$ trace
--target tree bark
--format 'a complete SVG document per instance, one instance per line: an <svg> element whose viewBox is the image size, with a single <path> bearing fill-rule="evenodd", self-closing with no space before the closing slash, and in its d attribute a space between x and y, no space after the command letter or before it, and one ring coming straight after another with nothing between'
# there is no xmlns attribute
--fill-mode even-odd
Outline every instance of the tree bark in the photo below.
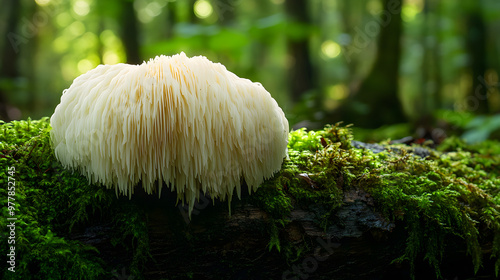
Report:
<svg viewBox="0 0 500 280"><path fill-rule="evenodd" d="M466 104L466 109L471 112L477 114L484 114L489 113L488 94L488 88L485 82L485 75L487 68L486 45L486 27L481 12L481 2L477 1L473 1L464 6L468 12L466 15L466 44L469 55L469 67L471 68L472 80L472 90L465 100Z"/></svg>
<svg viewBox="0 0 500 280"><path fill-rule="evenodd" d="M438 95L436 79L439 70L436 65L438 58L433 55L437 54L433 51L437 46L437 41L432 39L436 38L433 32L437 26L434 22L432 4L429 0L424 0L424 7L423 11L425 19L425 23L423 25L421 38L424 51L421 73L422 71L422 87L420 95L421 99L419 111L423 113L421 118L427 118L433 112L436 107L436 95Z"/></svg>
<svg viewBox="0 0 500 280"><path fill-rule="evenodd" d="M295 103L301 100L301 96L306 92L314 88L313 73L313 68L310 60L308 36L304 36L303 38L288 38L287 46L289 58L291 61L288 72L288 78L290 85L291 101ZM310 18L308 14L307 1L303 0L288 0L284 2L286 13L290 21L306 25L311 23Z"/></svg>
<svg viewBox="0 0 500 280"><path fill-rule="evenodd" d="M413 110L416 110L417 114L412 116L412 120L421 133L419 135L420 138L432 139L432 132L434 125L434 114L435 110L441 108L441 101L440 90L442 86L441 68L440 61L440 34L439 27L440 3L436 3L435 1L425 0L423 9L424 21L421 32L421 40L424 52L421 67L421 82L415 100L415 104Z"/></svg>
<svg viewBox="0 0 500 280"><path fill-rule="evenodd" d="M336 222L325 229L317 225L317 219L327 210L313 204L306 206L295 205L288 218L289 222L285 227L277 226L282 244L280 253L276 248L269 249L269 224L272 219L266 212L247 202L246 197L232 202L232 213L229 217L226 203L218 201L214 205L209 201L203 208L194 212L190 221L179 207L172 207L174 200L145 195L138 199L134 196L131 200L144 209L148 232L151 258L142 274L145 279L155 280L166 279L199 279L203 280L222 279L335 279L339 280L358 279L410 279L409 264L393 262L400 254L407 237L404 225L388 221L378 212L370 195L361 189L354 188L344 192L343 203L332 218ZM112 246L112 226L108 223L94 223L91 227L83 228L72 234L71 238L96 247L106 263L125 275L133 256L119 245ZM443 278L453 279L457 275L473 277L473 270L465 247L458 246L453 249L450 245L442 260ZM417 279L435 279L435 272L422 258L418 263ZM492 271L493 262L485 256L485 267Z"/></svg>
<svg viewBox="0 0 500 280"><path fill-rule="evenodd" d="M127 63L134 64L140 64L142 61L140 57L139 48L139 34L137 18L135 12L133 1L125 0L122 5L122 20L121 18L122 25L122 29L121 38L124 45L125 50L127 58Z"/></svg>

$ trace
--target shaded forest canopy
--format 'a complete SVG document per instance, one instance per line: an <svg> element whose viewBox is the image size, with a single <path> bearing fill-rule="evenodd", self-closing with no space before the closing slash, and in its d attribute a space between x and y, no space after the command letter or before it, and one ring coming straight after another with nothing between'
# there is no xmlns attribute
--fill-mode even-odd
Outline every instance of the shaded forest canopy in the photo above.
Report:
<svg viewBox="0 0 500 280"><path fill-rule="evenodd" d="M0 170L15 167L15 173L0 172L0 183L4 185L14 176L16 184L17 241L18 269L15 274L3 270L3 279L53 279L95 279L110 278L123 268L138 279L219 279L247 271L247 279L252 279L252 266L261 265L257 277L274 279L290 274L293 268L314 256L316 234L327 238L335 238L338 252L342 252L349 240L369 235L372 244L384 244L385 238L392 238L389 258L377 250L385 272L407 267L406 277L420 273L424 267L432 269L431 277L454 277L459 272L470 276L495 277L500 266L500 143L488 140L476 145L468 145L458 138L448 138L436 150L425 146L382 143L370 144L354 141L350 126L335 124L318 131L294 130L289 135L289 158L285 159L281 171L261 186L254 194L233 201L233 216L228 216L227 204L220 202L206 208L198 207L191 221L187 220L181 206L175 208L175 199L150 196L128 200L101 186L89 185L84 177L63 168L54 157L49 138L50 127L48 118L0 123ZM246 251L235 251L246 246L231 243L234 229L237 236L245 236L238 229L246 226L241 217L245 211L259 214L250 221L257 221L256 236L243 238L261 238ZM362 204L364 210L374 214L369 222L358 228L359 233L345 232L350 223L341 214L350 206ZM343 279L335 276L344 275L342 269L329 269L346 256L331 253L320 258L326 263L310 273L320 279ZM158 214L165 219L167 231L162 233L162 240L175 240L172 253L155 254L154 221ZM465 265L450 270L442 269L451 253L465 256ZM224 267L202 262L213 253ZM233 257L231 251L238 254L259 253L246 261ZM1 203L7 206L7 188L0 188ZM6 227L8 212L4 206L0 226ZM1 234L1 244L7 244L7 234ZM5 258L8 248L1 245L0 252ZM353 271L359 274L363 270L355 264ZM209 269L215 278L204 278ZM160 271L155 262L164 266ZM109 255L109 250L120 254ZM193 261L193 256L199 256L198 261Z"/></svg>
<svg viewBox="0 0 500 280"><path fill-rule="evenodd" d="M440 141L442 134L463 133L469 128L458 127L447 118L439 118L439 110L485 116L500 113L500 99L498 73L500 64L498 52L500 41L496 35L500 22L500 6L496 0L478 1L394 0L338 1L317 0L311 1L284 0L256 1L228 0L116 0L104 1L82 0L44 0L28 1L5 0L2 5L0 31L4 36L0 37L0 118L4 120L38 118L51 114L64 88L68 87L74 78L100 64L139 63L160 54L170 55L184 51L190 56L204 55L213 61L220 62L238 75L262 83L284 109L291 123L320 128L326 123L342 121L361 127L377 127L388 124L405 122L411 124L410 133ZM482 126L480 121L472 123L470 129L486 130L487 137L497 137L500 122L493 118L488 127Z"/></svg>

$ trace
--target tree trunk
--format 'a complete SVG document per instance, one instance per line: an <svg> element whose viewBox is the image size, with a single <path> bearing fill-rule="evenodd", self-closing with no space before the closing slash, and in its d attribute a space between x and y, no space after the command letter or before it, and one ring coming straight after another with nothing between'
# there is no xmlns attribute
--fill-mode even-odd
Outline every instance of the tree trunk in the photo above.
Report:
<svg viewBox="0 0 500 280"><path fill-rule="evenodd" d="M430 0L425 0L424 3L423 13L425 17L421 32L421 40L424 52L421 67L421 81L419 91L414 98L415 104L413 109L417 112L417 116L413 116L412 120L417 128L421 128L419 137L426 138L432 138L432 132L434 121L434 114L435 110L441 108L441 103L440 90L442 85L440 61L440 35L439 26L440 4Z"/></svg>
<svg viewBox="0 0 500 280"><path fill-rule="evenodd" d="M294 103L300 101L302 95L306 92L314 88L313 73L313 68L310 60L308 36L304 36L303 38L288 38L287 46L289 58L291 60L291 64L289 67L288 78L290 86L291 98ZM287 0L285 3L285 9L290 21L293 22L306 25L310 23L310 18L308 14L307 1L303 0Z"/></svg>
<svg viewBox="0 0 500 280"><path fill-rule="evenodd" d="M353 99L346 101L356 105L352 108L362 108L355 111L356 116L350 116L349 121L353 121L356 126L367 127L376 127L387 124L399 123L405 121L405 117L402 108L398 95L398 74L400 59L400 39L402 31L401 8L402 2L393 0L383 0L384 13L379 21L372 21L365 24L359 35L368 38L376 31L375 24L377 24L380 30L377 47L377 55L372 69L366 78L362 82L358 91L353 94Z"/></svg>
<svg viewBox="0 0 500 280"><path fill-rule="evenodd" d="M124 45L125 50L127 58L127 63L134 64L140 64L142 61L140 57L139 50L139 35L137 19L134 8L133 1L127 0L122 2L122 20L121 18L122 26L122 34L121 38Z"/></svg>
<svg viewBox="0 0 500 280"><path fill-rule="evenodd" d="M487 69L486 44L486 29L481 12L481 2L477 1L472 1L464 8L469 12L466 16L466 44L469 55L469 66L472 72L472 90L465 100L466 106L466 110L476 114L485 114L489 112L488 95L488 88L485 84L485 73Z"/></svg>
<svg viewBox="0 0 500 280"><path fill-rule="evenodd" d="M1 34L4 34L4 43L1 50L0 79L4 79L8 81L8 84L12 84L15 78L19 75L17 66L19 57L19 46L14 42L22 43L21 39L16 36L20 36L17 32L20 6L20 2L16 0L6 0L6 3L3 4L2 13L6 23L6 30ZM10 121L11 119L8 113L9 106L7 97L9 90L2 86L0 89L0 119L6 121Z"/></svg>

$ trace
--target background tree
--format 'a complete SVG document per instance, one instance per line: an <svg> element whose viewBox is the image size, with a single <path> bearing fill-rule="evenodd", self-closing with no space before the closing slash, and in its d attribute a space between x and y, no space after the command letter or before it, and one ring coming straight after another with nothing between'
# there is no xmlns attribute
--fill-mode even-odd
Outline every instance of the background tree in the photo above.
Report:
<svg viewBox="0 0 500 280"><path fill-rule="evenodd" d="M477 113L481 113L484 114L489 112L488 97L488 89L485 85L485 75L487 68L486 29L482 14L482 3L479 1L470 1L464 2L466 8L464 11L466 34L465 38L467 50L469 54L469 58L468 60L472 78L472 88L465 102L469 108Z"/></svg>
<svg viewBox="0 0 500 280"><path fill-rule="evenodd" d="M123 0L122 3L122 9L121 24L122 28L121 33L122 42L123 42L126 53L127 63L134 64L141 64L142 60L140 56L139 43L139 31L134 6L134 2L131 0Z"/></svg>
<svg viewBox="0 0 500 280"><path fill-rule="evenodd" d="M347 114L349 120L353 121L357 125L369 127L377 127L386 124L392 124L402 122L406 119L398 95L398 73L400 61L400 41L402 30L401 8L403 4L399 1L389 0L383 0L383 10L387 12L386 14L381 14L376 58L370 72L362 82L359 88L347 102L352 102L356 106L348 106L353 109L352 114ZM371 21L372 24L367 24L365 29L359 32L365 32L374 26L375 21ZM386 15L390 13L390 18Z"/></svg>
<svg viewBox="0 0 500 280"><path fill-rule="evenodd" d="M300 101L302 95L314 88L313 73L314 71L310 59L309 41L307 35L306 37L304 31L311 23L307 5L308 1L302 0L288 0L284 3L287 17L290 23L296 27L294 30L303 31L300 33L288 33L287 42L288 59L290 64L288 70L289 91L292 102L296 102Z"/></svg>
<svg viewBox="0 0 500 280"><path fill-rule="evenodd" d="M20 2L15 0L8 0L4 2L1 13L5 23L3 32L1 33L7 35L3 37L1 48L0 83L0 119L8 121L11 119L8 112L9 104L8 96L14 86L14 81L19 75L18 68L17 68L20 48L16 44L16 49L12 44L13 40L21 40L15 36L17 36L18 28L18 21L20 9Z"/></svg>
<svg viewBox="0 0 500 280"><path fill-rule="evenodd" d="M420 40L422 45L423 55L420 73L421 81L418 94L420 98L416 100L415 106L420 113L413 121L415 125L423 129L421 134L429 134L435 121L434 113L436 109L441 108L441 102L440 91L442 84L440 56L440 46L439 42L440 32L439 18L440 10L440 2L433 0L424 0L422 13L423 19L421 30L421 36Z"/></svg>

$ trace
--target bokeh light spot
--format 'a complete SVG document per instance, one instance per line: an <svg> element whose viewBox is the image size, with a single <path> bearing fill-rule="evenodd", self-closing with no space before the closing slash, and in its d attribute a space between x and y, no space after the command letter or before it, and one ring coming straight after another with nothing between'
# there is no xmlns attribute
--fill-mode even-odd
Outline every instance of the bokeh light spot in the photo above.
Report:
<svg viewBox="0 0 500 280"><path fill-rule="evenodd" d="M63 12L56 16L56 23L59 28L63 28L66 27L72 23L74 19L72 17L68 12Z"/></svg>
<svg viewBox="0 0 500 280"><path fill-rule="evenodd" d="M148 4L145 9L149 16L151 17L155 17L161 14L162 10L162 6L157 2L152 2Z"/></svg>
<svg viewBox="0 0 500 280"><path fill-rule="evenodd" d="M85 73L90 70L93 69L93 65L91 61L87 59L83 59L79 61L77 65L79 73Z"/></svg>
<svg viewBox="0 0 500 280"><path fill-rule="evenodd" d="M381 1L375 0L369 0L366 4L366 8L369 13L373 15L376 15L382 12L383 8Z"/></svg>
<svg viewBox="0 0 500 280"><path fill-rule="evenodd" d="M85 28L84 24L80 21L75 21L69 26L68 27L69 32L74 36L77 37L85 33Z"/></svg>
<svg viewBox="0 0 500 280"><path fill-rule="evenodd" d="M112 51L105 51L103 55L103 63L106 64L112 65L116 64L120 62L120 58L118 54Z"/></svg>
<svg viewBox="0 0 500 280"><path fill-rule="evenodd" d="M424 4L422 0L409 0L403 5L401 14L402 18L402 20L406 22L410 22L414 20L419 13L422 12Z"/></svg>
<svg viewBox="0 0 500 280"><path fill-rule="evenodd" d="M343 84L338 84L328 88L327 93L328 97L335 100L340 100L344 99L348 97L348 88Z"/></svg>
<svg viewBox="0 0 500 280"><path fill-rule="evenodd" d="M338 56L341 52L341 48L340 45L335 42L331 40L326 40L328 41L323 42L321 46L321 50L324 55L328 58L334 58Z"/></svg>
<svg viewBox="0 0 500 280"><path fill-rule="evenodd" d="M49 4L50 2L50 0L35 0L36 3L40 6L45 6Z"/></svg>
<svg viewBox="0 0 500 280"><path fill-rule="evenodd" d="M77 68L81 75L82 74L87 72L90 70L94 69L99 63L99 58L95 55L90 55L90 56L86 58L79 61L77 65Z"/></svg>
<svg viewBox="0 0 500 280"><path fill-rule="evenodd" d="M52 43L53 50L58 53L63 53L67 51L69 47L69 43L67 39L63 37L57 37Z"/></svg>
<svg viewBox="0 0 500 280"><path fill-rule="evenodd" d="M211 4L206 0L197 0L194 5L194 9L195 15L199 18L203 19L207 18L212 15L213 11L213 8Z"/></svg>
<svg viewBox="0 0 500 280"><path fill-rule="evenodd" d="M79 0L75 2L73 6L73 10L77 15L81 16L85 16L89 13L90 9L90 7L89 3L84 0Z"/></svg>

